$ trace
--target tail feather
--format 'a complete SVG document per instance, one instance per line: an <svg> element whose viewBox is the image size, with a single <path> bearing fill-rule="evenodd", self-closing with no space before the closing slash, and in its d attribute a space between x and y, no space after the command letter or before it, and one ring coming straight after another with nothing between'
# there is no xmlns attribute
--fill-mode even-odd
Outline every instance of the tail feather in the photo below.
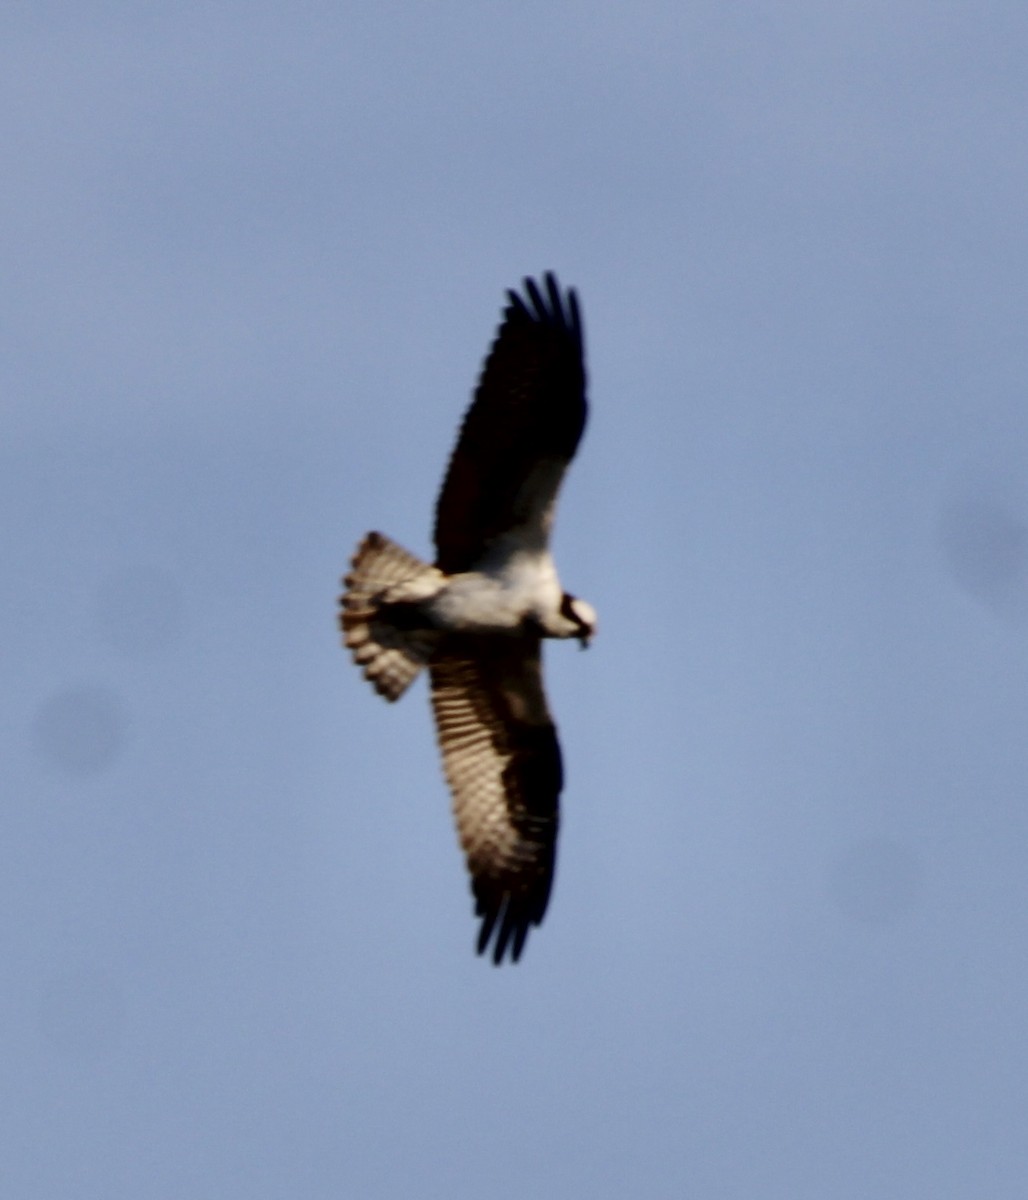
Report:
<svg viewBox="0 0 1028 1200"><path fill-rule="evenodd" d="M439 589L445 577L438 569L425 563L380 533L372 532L363 539L352 560L351 570L343 580L345 590L341 598L340 624L344 635L344 644L377 691L391 701L399 698L430 659L439 635L432 629L402 626L390 618L387 607L427 599Z"/></svg>

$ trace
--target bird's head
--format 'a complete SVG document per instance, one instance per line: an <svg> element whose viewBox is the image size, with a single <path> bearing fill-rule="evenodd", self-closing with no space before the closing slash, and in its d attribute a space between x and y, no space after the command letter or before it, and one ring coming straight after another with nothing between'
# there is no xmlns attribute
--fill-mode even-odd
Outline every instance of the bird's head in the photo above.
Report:
<svg viewBox="0 0 1028 1200"><path fill-rule="evenodd" d="M565 592L561 605L561 616L569 623L565 636L578 638L582 649L587 648L597 629L597 613L588 602Z"/></svg>

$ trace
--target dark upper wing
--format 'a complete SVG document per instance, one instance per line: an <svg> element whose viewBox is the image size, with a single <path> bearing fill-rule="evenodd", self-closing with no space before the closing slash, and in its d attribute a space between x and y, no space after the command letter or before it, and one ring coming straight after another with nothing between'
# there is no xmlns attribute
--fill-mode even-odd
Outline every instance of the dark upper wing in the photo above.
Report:
<svg viewBox="0 0 1028 1200"><path fill-rule="evenodd" d="M556 492L580 439L586 419L585 379L582 326L575 291L562 292L553 273L546 273L541 288L533 279L524 280L525 296L509 292L503 320L487 358L471 407L465 417L437 504L434 538L439 568L448 573L470 569L495 537L517 526L535 526L544 538L548 534Z"/></svg>
<svg viewBox="0 0 1028 1200"><path fill-rule="evenodd" d="M542 686L540 642L508 639L475 639L472 645L454 636L445 645L431 666L432 701L445 772L452 792L454 812L482 923L477 946L479 954L486 951L494 934L493 961L499 965L508 949L513 962L518 960L530 927L542 923L553 879L558 821L558 799L562 784L562 762L555 729L548 712Z"/></svg>

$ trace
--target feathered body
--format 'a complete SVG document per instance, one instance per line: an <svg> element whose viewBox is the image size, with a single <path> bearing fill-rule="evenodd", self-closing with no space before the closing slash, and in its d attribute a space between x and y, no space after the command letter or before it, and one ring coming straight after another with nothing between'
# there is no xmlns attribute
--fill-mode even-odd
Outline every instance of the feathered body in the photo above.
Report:
<svg viewBox="0 0 1028 1200"><path fill-rule="evenodd" d="M480 954L493 942L493 962L519 959L529 928L542 922L552 885L563 769L556 731L546 703L541 674L541 639L577 637L586 646L597 621L591 606L563 591L548 547L557 494L584 427L586 410L582 328L575 292L563 293L551 273L540 286L525 279L525 297L512 292L455 447L437 504L435 528L436 563L427 564L379 533L369 533L359 546L344 584L341 619L345 643L377 692L396 701L425 665L430 670L433 711L456 820L482 922L478 943Z"/></svg>

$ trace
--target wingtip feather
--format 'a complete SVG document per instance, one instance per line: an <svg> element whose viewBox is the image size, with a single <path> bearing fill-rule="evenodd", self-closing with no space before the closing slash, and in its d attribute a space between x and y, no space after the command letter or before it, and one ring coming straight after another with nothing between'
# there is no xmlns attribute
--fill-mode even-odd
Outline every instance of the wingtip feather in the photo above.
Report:
<svg viewBox="0 0 1028 1200"><path fill-rule="evenodd" d="M512 963L518 963L526 943L531 927L540 925L545 911L545 902L540 911L532 908L508 893L495 900L488 902L479 898L476 907L476 913L482 920L476 943L476 950L479 955L488 955L496 966L502 966L509 952L509 958Z"/></svg>

